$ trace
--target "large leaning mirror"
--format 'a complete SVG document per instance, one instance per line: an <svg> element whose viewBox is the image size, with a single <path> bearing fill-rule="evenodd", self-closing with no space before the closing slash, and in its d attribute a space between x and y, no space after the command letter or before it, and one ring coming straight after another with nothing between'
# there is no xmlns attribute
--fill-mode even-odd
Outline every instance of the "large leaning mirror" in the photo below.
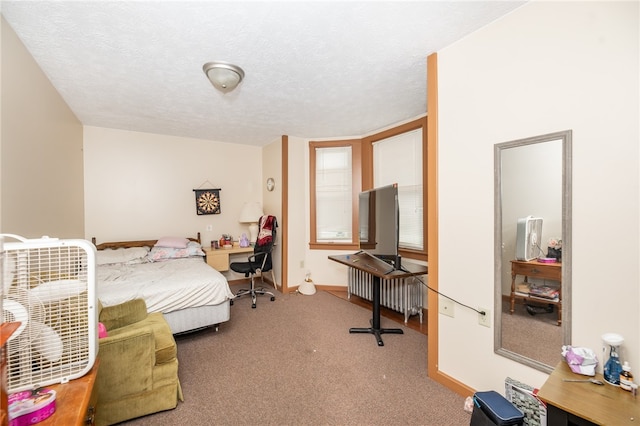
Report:
<svg viewBox="0 0 640 426"><path fill-rule="evenodd" d="M496 353L542 371L550 373L560 359L561 346L571 342L571 150L572 134L570 130L497 144L494 148L495 188L495 307L494 348Z"/></svg>

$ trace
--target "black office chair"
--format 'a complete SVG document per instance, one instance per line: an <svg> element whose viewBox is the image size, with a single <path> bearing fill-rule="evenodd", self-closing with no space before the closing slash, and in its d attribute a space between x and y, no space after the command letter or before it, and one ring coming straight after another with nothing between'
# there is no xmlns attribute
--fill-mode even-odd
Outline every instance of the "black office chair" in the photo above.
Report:
<svg viewBox="0 0 640 426"><path fill-rule="evenodd" d="M251 287L248 289L241 289L236 294L236 298L246 295L251 295L252 299L252 308L256 308L257 295L271 295L270 300L275 301L275 294L265 289L263 275L266 272L271 272L274 288L277 288L275 276L272 263L272 252L276 237L277 220L275 216L265 215L259 219L259 230L257 239L254 248L254 253L248 257L248 262L234 262L230 264L230 269L238 273L242 273L247 277L251 276ZM254 278L259 272L263 287L255 288ZM230 303L233 304L233 298Z"/></svg>

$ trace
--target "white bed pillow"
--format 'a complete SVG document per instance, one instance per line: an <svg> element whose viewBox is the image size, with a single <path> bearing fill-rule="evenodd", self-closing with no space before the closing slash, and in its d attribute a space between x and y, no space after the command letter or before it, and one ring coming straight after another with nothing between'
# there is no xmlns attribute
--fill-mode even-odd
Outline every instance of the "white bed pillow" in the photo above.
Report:
<svg viewBox="0 0 640 426"><path fill-rule="evenodd" d="M149 252L149 247L132 247L130 248L110 249L100 250L97 252L96 261L97 265L118 264L131 264L144 263Z"/></svg>

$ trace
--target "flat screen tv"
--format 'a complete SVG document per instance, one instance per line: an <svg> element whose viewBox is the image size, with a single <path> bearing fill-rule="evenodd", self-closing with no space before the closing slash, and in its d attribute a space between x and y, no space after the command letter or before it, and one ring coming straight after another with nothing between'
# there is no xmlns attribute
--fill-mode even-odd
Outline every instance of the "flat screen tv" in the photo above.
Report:
<svg viewBox="0 0 640 426"><path fill-rule="evenodd" d="M396 269L401 269L401 260L398 249L399 245L399 213L397 184L392 184L359 193L359 246L360 250L385 261Z"/></svg>

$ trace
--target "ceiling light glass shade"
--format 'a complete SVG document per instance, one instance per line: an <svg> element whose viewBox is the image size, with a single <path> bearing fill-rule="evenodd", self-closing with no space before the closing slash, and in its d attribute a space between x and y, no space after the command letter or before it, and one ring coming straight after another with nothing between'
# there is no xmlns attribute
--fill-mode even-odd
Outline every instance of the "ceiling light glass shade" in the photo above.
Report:
<svg viewBox="0 0 640 426"><path fill-rule="evenodd" d="M203 70L213 85L215 87L219 90L226 93L236 88L239 83L241 82L244 77L244 71L239 67L235 65L219 61L217 62L208 62L203 65Z"/></svg>

